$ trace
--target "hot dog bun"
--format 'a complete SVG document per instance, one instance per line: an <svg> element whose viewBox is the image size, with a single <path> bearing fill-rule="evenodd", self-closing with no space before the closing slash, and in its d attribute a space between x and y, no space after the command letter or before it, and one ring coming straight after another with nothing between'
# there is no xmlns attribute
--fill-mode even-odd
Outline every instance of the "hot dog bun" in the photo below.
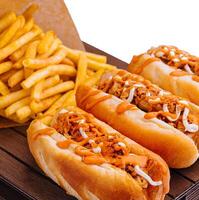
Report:
<svg viewBox="0 0 199 200"><path fill-rule="evenodd" d="M131 62L128 66L128 71L132 73L136 73L141 75L145 78L149 80L153 83L156 84L162 88L169 91L174 94L185 98L198 105L199 105L199 82L194 81L191 76L187 75L183 76L171 76L170 73L176 71L176 69L166 64L160 60L159 61L157 60L153 62L149 62L147 65L147 61L153 58L151 55L147 54L142 54L142 55L134 57Z"/></svg>
<svg viewBox="0 0 199 200"><path fill-rule="evenodd" d="M114 199L129 200L129 199L144 200L148 199L155 200L159 200L164 199L165 194L169 191L169 171L165 162L157 155L153 153L129 139L125 137L125 140L137 155L144 155L154 160L156 167L151 176L156 179L162 179L163 184L157 187L151 186L147 190L143 190L134 178L124 171L107 163L108 164L96 165L89 165L82 162L81 157L74 152L74 150L77 144L72 144L66 149L59 148L56 144L59 141L65 140L65 137L56 131L55 128L52 135L40 135L40 130L48 128L48 127L38 120L34 120L31 124L28 130L28 142L31 152L41 169L52 179L69 193L79 199L88 200L97 200L101 199L106 200ZM117 132L109 126L93 117L94 121L105 128L108 133L115 133L121 136L121 134ZM67 110L75 112L85 113L85 112L77 108L72 107L68 107Z"/></svg>
<svg viewBox="0 0 199 200"><path fill-rule="evenodd" d="M164 122L156 118L150 119L144 119L145 112L138 109L134 110L129 110L121 114L116 113L117 106L123 101L118 98L114 96L110 98L100 102L96 103L91 109L87 109L89 104L96 99L108 95L101 91L97 95L93 96L88 96L88 98L81 100L85 95L91 92L97 90L86 85L82 85L77 89L76 97L77 105L81 108L92 113L96 117L112 126L115 129L119 131L126 136L130 138L149 149L160 155L164 158L168 165L173 168L183 168L187 167L191 165L197 160L198 156L198 151L196 146L193 140L180 131L176 129Z"/></svg>

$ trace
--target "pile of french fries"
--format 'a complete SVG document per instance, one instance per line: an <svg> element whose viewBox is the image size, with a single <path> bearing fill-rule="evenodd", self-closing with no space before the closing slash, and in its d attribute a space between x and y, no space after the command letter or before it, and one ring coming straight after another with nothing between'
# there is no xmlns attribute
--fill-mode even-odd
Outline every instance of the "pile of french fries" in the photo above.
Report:
<svg viewBox="0 0 199 200"><path fill-rule="evenodd" d="M53 31L47 31L45 34L40 27L36 25L32 16L37 9L37 5L32 5L21 15L17 16L14 12L7 13L0 18L0 115L20 123L26 122L33 118L41 118L44 122L48 123L57 110L61 107L69 105L75 105L75 92L79 84L86 83L90 85L95 85L104 71L104 70L116 68L114 66L107 64L107 60L105 56L98 55L86 52L71 49L63 45L61 41Z"/></svg>

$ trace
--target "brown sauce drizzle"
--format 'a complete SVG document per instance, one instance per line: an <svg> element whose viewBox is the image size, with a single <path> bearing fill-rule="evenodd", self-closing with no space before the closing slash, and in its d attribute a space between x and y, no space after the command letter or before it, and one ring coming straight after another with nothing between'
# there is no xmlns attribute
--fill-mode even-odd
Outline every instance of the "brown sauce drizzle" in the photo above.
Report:
<svg viewBox="0 0 199 200"><path fill-rule="evenodd" d="M75 143L75 142L69 139L63 141L57 142L57 146L62 149L67 149L68 148L70 144Z"/></svg>
<svg viewBox="0 0 199 200"><path fill-rule="evenodd" d="M177 70L170 73L171 76L178 76L176 77L185 76L192 76L192 80L198 82L199 82L199 76L190 74L190 73L183 71Z"/></svg>
<svg viewBox="0 0 199 200"><path fill-rule="evenodd" d="M100 93L100 91L96 90L92 91L91 91L86 94L81 100L81 101L82 106L87 99L88 98L91 96L94 96Z"/></svg>
<svg viewBox="0 0 199 200"><path fill-rule="evenodd" d="M152 119L157 117L159 113L160 112L149 112L151 113L146 113L144 116L145 119Z"/></svg>
<svg viewBox="0 0 199 200"><path fill-rule="evenodd" d="M75 153L79 155L80 156L93 156L96 154L90 151L90 150L85 148L81 146L77 146L75 149Z"/></svg>
<svg viewBox="0 0 199 200"><path fill-rule="evenodd" d="M187 72L179 70L174 70L176 71L172 71L169 75L174 76L179 76L177 77L182 76L192 75Z"/></svg>
<svg viewBox="0 0 199 200"><path fill-rule="evenodd" d="M195 82L199 82L199 76L195 75L192 75L192 80L197 81Z"/></svg>
<svg viewBox="0 0 199 200"><path fill-rule="evenodd" d="M125 102L122 102L117 106L116 111L118 114L121 114L128 110L137 110L137 107L135 105L129 104L130 103L123 101Z"/></svg>
<svg viewBox="0 0 199 200"><path fill-rule="evenodd" d="M149 58L145 61L144 62L140 67L139 66L135 72L136 74L140 74L147 65L151 64L151 63L156 61L160 61L160 59L158 58L153 57Z"/></svg>
<svg viewBox="0 0 199 200"><path fill-rule="evenodd" d="M137 63L138 62L140 58L143 54L137 56L133 56L132 61L133 63Z"/></svg>
<svg viewBox="0 0 199 200"><path fill-rule="evenodd" d="M122 76L126 74L125 70L118 70L117 75Z"/></svg>
<svg viewBox="0 0 199 200"><path fill-rule="evenodd" d="M101 156L93 155L95 156L86 156L82 158L82 160L85 164L89 164L100 165L106 162L106 160Z"/></svg>
<svg viewBox="0 0 199 200"><path fill-rule="evenodd" d="M56 132L53 128L47 127L48 128L41 129L35 132L33 136L33 140L35 140L40 136L45 135L50 136L54 133Z"/></svg>
<svg viewBox="0 0 199 200"><path fill-rule="evenodd" d="M86 110L90 110L91 109L97 104L108 99L112 98L112 95L107 95L105 96L97 97L92 99L92 102L88 102L86 105Z"/></svg>
<svg viewBox="0 0 199 200"><path fill-rule="evenodd" d="M176 118L176 114L175 114L168 112L159 111L157 112L150 112L145 114L144 117L146 119L150 119L155 118L160 114L161 114L166 117L170 117L174 119Z"/></svg>

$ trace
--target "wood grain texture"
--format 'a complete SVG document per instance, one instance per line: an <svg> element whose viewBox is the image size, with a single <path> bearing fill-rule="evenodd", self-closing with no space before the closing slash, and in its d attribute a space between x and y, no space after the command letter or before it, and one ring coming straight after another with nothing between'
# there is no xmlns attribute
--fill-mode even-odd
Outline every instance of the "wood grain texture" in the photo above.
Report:
<svg viewBox="0 0 199 200"><path fill-rule="evenodd" d="M194 165L188 168L184 169L178 170L178 172L189 179L190 179L195 182L198 182L199 180L199 159Z"/></svg>
<svg viewBox="0 0 199 200"><path fill-rule="evenodd" d="M12 186L10 186L4 182L4 181L0 179L0 200L16 200L14 199L19 200L28 200L28 197L25 197L24 194L21 193L15 190L14 190Z"/></svg>
<svg viewBox="0 0 199 200"><path fill-rule="evenodd" d="M19 134L13 130L11 129L2 129L0 132L0 148L4 150L10 154L17 159L24 163L31 168L40 173L43 174L43 173L36 164L33 157L32 157L28 147L26 137L22 136L24 135Z"/></svg>
<svg viewBox="0 0 199 200"><path fill-rule="evenodd" d="M54 184L49 180L44 178L33 171L30 168L18 161L14 158L2 150L0 148L0 172L1 178L2 178L8 182L9 182L13 183L16 188L27 196L29 196L35 199L40 200L48 199L49 200L74 200L74 198L70 196L65 194L65 193L61 188Z"/></svg>
<svg viewBox="0 0 199 200"><path fill-rule="evenodd" d="M165 200L172 200L174 198L172 198L167 195L165 198Z"/></svg>
<svg viewBox="0 0 199 200"><path fill-rule="evenodd" d="M7 128L12 127L23 126L26 124L20 124L11 120L1 117L0 118L0 128Z"/></svg>
<svg viewBox="0 0 199 200"><path fill-rule="evenodd" d="M0 196L0 200L7 200L5 198Z"/></svg>
<svg viewBox="0 0 199 200"><path fill-rule="evenodd" d="M171 172L170 190L169 193L172 197L176 198L177 197L186 190L190 187L191 187L193 183L183 177L172 171Z"/></svg>
<svg viewBox="0 0 199 200"><path fill-rule="evenodd" d="M199 198L199 192L198 188L199 186L199 182L193 186L191 190L187 192L186 196L186 200L198 200Z"/></svg>
<svg viewBox="0 0 199 200"><path fill-rule="evenodd" d="M29 125L24 125L26 126L21 126L13 127L12 129L25 136L27 135L27 132L26 131Z"/></svg>

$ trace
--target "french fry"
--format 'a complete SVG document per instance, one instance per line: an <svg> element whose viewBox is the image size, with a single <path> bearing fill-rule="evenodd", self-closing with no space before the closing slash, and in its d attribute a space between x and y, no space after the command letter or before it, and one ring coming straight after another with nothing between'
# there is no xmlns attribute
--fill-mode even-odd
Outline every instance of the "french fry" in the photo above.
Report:
<svg viewBox="0 0 199 200"><path fill-rule="evenodd" d="M18 71L16 69L12 69L0 75L0 80L5 83L7 83L7 82L10 77L11 76Z"/></svg>
<svg viewBox="0 0 199 200"><path fill-rule="evenodd" d="M22 69L18 71L14 74L8 79L8 84L10 88L11 86L11 88L18 84L19 83L24 79L24 70Z"/></svg>
<svg viewBox="0 0 199 200"><path fill-rule="evenodd" d="M0 116L7 118L18 123L23 124L29 120L31 118L27 118L23 120L19 120L17 116L15 115L17 114L13 114L12 116L7 117L4 112L4 110L0 110Z"/></svg>
<svg viewBox="0 0 199 200"><path fill-rule="evenodd" d="M84 83L93 86L98 82L105 70L114 69L114 66L106 64L107 60L106 56L99 55L72 49L64 46L59 38L55 34L52 30L45 33L34 22L32 15L38 8L37 4L33 4L22 15L17 17L14 13L7 14L0 18L0 96L0 115L21 123L27 121L32 118L40 118L44 123L49 124L57 110L63 107L71 105L76 107L75 93L78 86ZM74 78L77 81L74 83Z"/></svg>
<svg viewBox="0 0 199 200"><path fill-rule="evenodd" d="M79 59L80 54L76 51L65 46L64 47L67 51L67 56L66 57L73 61L73 62L77 64Z"/></svg>
<svg viewBox="0 0 199 200"><path fill-rule="evenodd" d="M31 115L32 112L30 106L26 105L27 106L24 106L16 111L16 114L19 120L21 121L27 118Z"/></svg>
<svg viewBox="0 0 199 200"><path fill-rule="evenodd" d="M12 62L16 62L21 58L23 57L27 49L28 45L25 45L23 46L19 49L9 56L9 57Z"/></svg>
<svg viewBox="0 0 199 200"><path fill-rule="evenodd" d="M4 62L0 64L0 74L2 74L8 71L12 68L12 62L8 61L6 62ZM1 80L1 79L0 78L0 80Z"/></svg>
<svg viewBox="0 0 199 200"><path fill-rule="evenodd" d="M24 57L25 56L21 57L18 61L13 64L13 68L18 69L24 68L23 67L23 63Z"/></svg>
<svg viewBox="0 0 199 200"><path fill-rule="evenodd" d="M64 94L52 104L50 108L43 114L46 115L53 114L60 108L61 108L65 101L67 101L67 99L72 95L70 94L74 94L74 91L72 90Z"/></svg>
<svg viewBox="0 0 199 200"><path fill-rule="evenodd" d="M0 99L0 109L6 108L6 107L15 102L23 98L28 96L29 94L30 96L30 90L26 90L22 89L22 90L17 91L4 96L1 96Z"/></svg>
<svg viewBox="0 0 199 200"><path fill-rule="evenodd" d="M89 53L90 59L88 59L88 68L96 71L102 68L103 69L111 70L116 68L115 66L101 62L96 62L97 58L94 60L93 58L94 58L93 54L90 53L90 55ZM66 57L70 59L74 62L77 63L79 59L80 53L80 51L76 51L71 49L67 47L65 47L68 52L67 51L67 55ZM92 60L91 58L92 57Z"/></svg>
<svg viewBox="0 0 199 200"><path fill-rule="evenodd" d="M40 81L35 85L34 85L33 89L31 91L31 98L36 100L37 101L41 99L41 95L43 90L43 85L45 80L44 79Z"/></svg>
<svg viewBox="0 0 199 200"><path fill-rule="evenodd" d="M93 70L97 71L101 69L107 70L111 70L117 68L114 66L109 64L101 63L88 59L88 68Z"/></svg>
<svg viewBox="0 0 199 200"><path fill-rule="evenodd" d="M106 63L107 61L107 57L105 56L92 53L88 52L85 52L86 55L88 59L98 62L102 63ZM77 51L81 53L83 51Z"/></svg>
<svg viewBox="0 0 199 200"><path fill-rule="evenodd" d="M30 104L31 99L30 97L26 97L12 104L5 109L5 114L6 116L10 116L14 114L17 110L25 106Z"/></svg>
<svg viewBox="0 0 199 200"><path fill-rule="evenodd" d="M29 58L34 59L36 57L37 53L37 48L39 44L40 40L35 40L37 41L34 41L29 45L25 54L25 58ZM24 68L25 78L26 78L32 74L34 70L26 68Z"/></svg>
<svg viewBox="0 0 199 200"><path fill-rule="evenodd" d="M72 106L76 106L75 92L76 91L72 90L69 95L67 99L65 100L63 106L62 104L63 107Z"/></svg>
<svg viewBox="0 0 199 200"><path fill-rule="evenodd" d="M17 72L17 70L13 69L9 70L9 71L4 73L0 75L0 80L4 82L5 83L7 83L9 78Z"/></svg>
<svg viewBox="0 0 199 200"><path fill-rule="evenodd" d="M30 31L32 28L34 24L34 22L33 18L32 18L28 19L28 20L24 26L25 27L23 27L18 31L17 32L13 38L12 37L12 41L16 40L17 39L24 34Z"/></svg>
<svg viewBox="0 0 199 200"><path fill-rule="evenodd" d="M44 111L50 107L61 95L59 94L54 96L53 96L43 100L39 102L37 102L34 100L31 101L30 105L31 109L34 113L38 113Z"/></svg>
<svg viewBox="0 0 199 200"><path fill-rule="evenodd" d="M44 81L43 88L44 89L49 88L54 86L60 82L60 78L59 75L55 75L51 77L50 77Z"/></svg>
<svg viewBox="0 0 199 200"><path fill-rule="evenodd" d="M36 37L35 36L35 40L39 40L43 39L43 38L45 34L41 29L41 33ZM34 28L36 26L37 28L37 25L34 24ZM40 27L38 27L38 28L39 28Z"/></svg>
<svg viewBox="0 0 199 200"><path fill-rule="evenodd" d="M39 8L38 4L33 3L33 4L26 9L23 14L26 19L32 18L33 15Z"/></svg>
<svg viewBox="0 0 199 200"><path fill-rule="evenodd" d="M87 73L88 77L90 77L94 75L95 73L93 70L87 69Z"/></svg>
<svg viewBox="0 0 199 200"><path fill-rule="evenodd" d="M87 52L80 51L71 49L67 47L64 48L66 48L68 52L67 57L71 59L73 62L77 63L79 59L79 57L81 53L85 53L88 59L91 60L96 61L94 62L105 63L107 62L107 60L106 56L96 54Z"/></svg>
<svg viewBox="0 0 199 200"><path fill-rule="evenodd" d="M70 58L65 57L61 62L61 64L65 64L75 67L75 65L72 60L68 59Z"/></svg>
<svg viewBox="0 0 199 200"><path fill-rule="evenodd" d="M29 44L25 53L25 58L29 58L34 59L36 57L37 53L37 48L39 44L39 42L41 41L37 40L35 41L34 41Z"/></svg>
<svg viewBox="0 0 199 200"><path fill-rule="evenodd" d="M61 65L52 65L42 69L38 70L35 72L25 80L21 84L24 89L27 89L31 87L41 80L46 78L50 76L51 76L58 74L63 75L67 75L71 77L72 77L76 75L76 71L74 67L68 65L64 65L60 64Z"/></svg>
<svg viewBox="0 0 199 200"><path fill-rule="evenodd" d="M34 41L29 45L25 54L25 59L29 58L34 59L36 57L37 53L37 48L39 44L39 42L41 41L37 40L35 41ZM24 68L24 74L25 78L29 77L33 72L35 70L28 68Z"/></svg>
<svg viewBox="0 0 199 200"><path fill-rule="evenodd" d="M6 46L4 48L0 49L0 61L1 61L9 56L15 51L20 48L31 40L35 37L41 33L41 30L37 28L35 28L33 29L29 32L25 34L16 40L10 43Z"/></svg>
<svg viewBox="0 0 199 200"><path fill-rule="evenodd" d="M56 38L55 38L51 46L47 52L43 54L39 55L38 54L38 58L44 58L42 59L47 58L53 54L58 48L62 43L60 39Z"/></svg>
<svg viewBox="0 0 199 200"><path fill-rule="evenodd" d="M4 96L4 95L8 95L10 92L6 84L0 80L0 94Z"/></svg>
<svg viewBox="0 0 199 200"><path fill-rule="evenodd" d="M41 95L41 99L44 99L54 95L57 94L65 92L74 88L75 85L73 81L65 81L67 82L63 82L58 84L53 87L47 89L43 91L43 93Z"/></svg>
<svg viewBox="0 0 199 200"><path fill-rule="evenodd" d="M18 22L19 28L20 30L25 23L25 19L24 16L21 15L15 18L17 19L9 26L5 29L3 31L0 35L0 38L2 38L8 31L12 26L13 28L13 23L14 25L17 21Z"/></svg>
<svg viewBox="0 0 199 200"><path fill-rule="evenodd" d="M18 19L7 29L9 30L6 30L0 38L0 48L2 48L9 43L15 34L19 29L21 25L21 18L23 18L23 16L20 16L16 18Z"/></svg>
<svg viewBox="0 0 199 200"><path fill-rule="evenodd" d="M20 24L20 28L21 30L24 26L26 21L25 22L25 18L22 14L21 16L19 16L16 18L20 17L20 22L21 22Z"/></svg>
<svg viewBox="0 0 199 200"><path fill-rule="evenodd" d="M46 53L51 46L55 37L55 33L52 31L48 31L44 36L44 37L41 41L38 47L38 53L41 54Z"/></svg>
<svg viewBox="0 0 199 200"><path fill-rule="evenodd" d="M80 54L77 70L78 68L77 73L75 87L75 92L76 90L79 85L84 83L86 78L87 64L87 58L85 54L83 53Z"/></svg>
<svg viewBox="0 0 199 200"><path fill-rule="evenodd" d="M41 99L41 95L44 88L45 89L51 87L52 87L57 84L60 80L60 79L59 75L54 75L56 76L53 76L45 80L42 80L36 84L33 88L31 92L31 97L36 100L37 100Z"/></svg>
<svg viewBox="0 0 199 200"><path fill-rule="evenodd" d="M14 23L14 22L16 19L16 14L14 12L10 12L8 13L7 13L1 17L0 22L0 32L2 32L4 30L13 23Z"/></svg>
<svg viewBox="0 0 199 200"><path fill-rule="evenodd" d="M23 64L25 68L38 69L42 68L49 65L58 64L63 60L67 53L66 49L62 48L61 48L56 51L54 55L48 58L44 59L34 59L28 58L23 61Z"/></svg>
<svg viewBox="0 0 199 200"><path fill-rule="evenodd" d="M99 81L101 77L104 72L104 69L101 69L99 70L92 76L87 79L86 82L87 85L92 86L97 85L97 84Z"/></svg>

